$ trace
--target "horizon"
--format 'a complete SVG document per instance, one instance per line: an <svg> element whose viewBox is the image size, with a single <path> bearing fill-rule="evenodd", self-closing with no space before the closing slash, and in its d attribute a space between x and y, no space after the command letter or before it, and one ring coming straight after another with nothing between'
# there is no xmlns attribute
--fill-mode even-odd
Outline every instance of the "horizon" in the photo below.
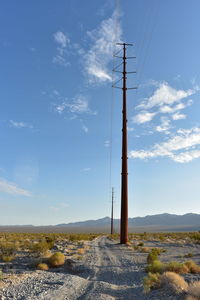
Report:
<svg viewBox="0 0 200 300"><path fill-rule="evenodd" d="M41 224L34 225L34 224L0 224L0 227L6 226L10 227L9 226L13 227L16 226L27 226L40 227L44 227L62 225L62 224L65 225L78 223L90 221L95 221L102 220L107 218L111 219L111 217L109 216L104 216L106 217L101 217L97 219L89 219L73 221L67 223L45 224L41 225ZM143 218L161 215L169 215L182 216L189 215L193 214L198 215L200 216L200 214L191 212L183 213L185 214L181 214L169 213L165 212L163 213L151 215L148 215L132 217L129 216L128 220L129 219ZM120 220L120 218L115 218L112 220Z"/></svg>
<svg viewBox="0 0 200 300"><path fill-rule="evenodd" d="M200 44L198 39L200 23L199 13L200 5L199 0L193 0L192 5L187 0L167 1L152 0L118 1L111 0L93 1L69 1L61 0L58 4L53 1L29 2L22 0L19 5L11 1L2 2L1 19L1 54L2 78L0 124L1 151L0 162L0 219L2 224L31 224L36 225L69 223L77 219L98 219L103 215L110 215L111 205L111 186L115 189L114 219L120 217L121 162L121 125L122 93L118 90L112 90L112 68L117 65L112 58L116 42L124 41L134 43L132 49L128 49L128 55L136 56L136 62L128 62L128 70L138 72L129 79L128 86L138 86L137 91L127 92L128 120L128 129L129 217L160 214L165 211L171 214L186 214L192 205L194 213L200 213L199 197L200 167L200 122L199 118L200 104L199 100L200 88L199 62Z"/></svg>

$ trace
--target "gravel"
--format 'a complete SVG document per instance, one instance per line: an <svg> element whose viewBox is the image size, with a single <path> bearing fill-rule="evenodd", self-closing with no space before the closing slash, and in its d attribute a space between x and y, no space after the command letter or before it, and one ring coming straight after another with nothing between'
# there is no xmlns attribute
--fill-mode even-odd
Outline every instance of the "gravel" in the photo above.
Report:
<svg viewBox="0 0 200 300"><path fill-rule="evenodd" d="M3 300L55 300L94 300L98 299L107 300L115 299L154 300L184 300L184 295L174 295L165 289L154 290L148 294L143 294L143 277L146 276L145 269L146 255L142 255L133 251L130 247L118 244L105 237L99 237L90 243L90 248L87 254L83 260L67 263L61 269L46 271L36 271L30 272L19 283L7 283L6 288L0 288L0 299Z"/></svg>

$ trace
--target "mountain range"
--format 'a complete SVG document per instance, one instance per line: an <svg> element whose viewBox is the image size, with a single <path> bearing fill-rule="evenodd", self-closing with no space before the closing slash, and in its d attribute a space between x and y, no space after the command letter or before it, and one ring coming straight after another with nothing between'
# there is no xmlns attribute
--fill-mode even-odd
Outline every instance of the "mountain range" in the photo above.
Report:
<svg viewBox="0 0 200 300"><path fill-rule="evenodd" d="M141 232L148 231L146 232L171 231L200 231L200 214L189 213L182 215L164 213L162 214L152 215L148 215L144 217L129 218L129 232ZM111 221L110 217L105 217L100 219L83 221L78 222L54 225L44 226L21 225L11 226L0 226L0 231L3 232L7 231L24 232L72 232L70 233L79 232L97 232L108 233L110 230L110 225ZM120 219L114 219L114 226L115 232L119 232L120 223Z"/></svg>

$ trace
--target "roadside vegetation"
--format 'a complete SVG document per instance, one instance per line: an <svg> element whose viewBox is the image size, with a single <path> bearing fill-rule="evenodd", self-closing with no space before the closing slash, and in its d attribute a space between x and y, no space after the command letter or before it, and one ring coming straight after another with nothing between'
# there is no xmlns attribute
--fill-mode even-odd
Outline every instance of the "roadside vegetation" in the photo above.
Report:
<svg viewBox="0 0 200 300"><path fill-rule="evenodd" d="M97 234L76 234L54 233L47 234L45 233L0 233L0 280L5 279L4 272L5 270L7 276L13 273L12 271L13 267L21 273L25 272L28 270L35 270L50 271L56 268L62 267L67 270L67 264L64 263L69 260L78 261L83 260L90 247L88 243L98 236Z"/></svg>

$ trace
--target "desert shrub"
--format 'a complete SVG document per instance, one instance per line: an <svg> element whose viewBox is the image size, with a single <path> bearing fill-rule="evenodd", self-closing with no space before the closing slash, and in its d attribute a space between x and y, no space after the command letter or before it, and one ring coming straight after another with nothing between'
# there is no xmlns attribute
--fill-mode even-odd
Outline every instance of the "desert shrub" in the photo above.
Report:
<svg viewBox="0 0 200 300"><path fill-rule="evenodd" d="M60 252L57 252L55 253L50 257L48 261L49 261L49 264L53 267L58 267L62 266L65 262L65 258L64 254Z"/></svg>
<svg viewBox="0 0 200 300"><path fill-rule="evenodd" d="M45 238L47 245L48 243L48 248L49 250L53 248L55 244L55 238L47 236Z"/></svg>
<svg viewBox="0 0 200 300"><path fill-rule="evenodd" d="M194 298L200 299L200 281L195 281L197 282L194 282L190 284L187 293L188 291L189 296L196 297Z"/></svg>
<svg viewBox="0 0 200 300"><path fill-rule="evenodd" d="M159 255L164 251L160 248L152 248L150 253L148 254L147 259L147 263L149 264L153 263L153 261L157 260Z"/></svg>
<svg viewBox="0 0 200 300"><path fill-rule="evenodd" d="M15 244L13 243L7 242L3 242L1 243L0 244L0 252L1 256L3 255L7 256L11 256L12 255L17 251L17 248Z"/></svg>
<svg viewBox="0 0 200 300"><path fill-rule="evenodd" d="M0 270L0 280L4 279L3 278L3 273L1 269Z"/></svg>
<svg viewBox="0 0 200 300"><path fill-rule="evenodd" d="M83 248L79 248L77 251L77 253L81 255L85 253L85 249Z"/></svg>
<svg viewBox="0 0 200 300"><path fill-rule="evenodd" d="M160 284L160 274L156 273L151 273L149 272L147 276L143 278L143 284L144 292L147 293L149 292L151 288L155 288L159 286Z"/></svg>
<svg viewBox="0 0 200 300"><path fill-rule="evenodd" d="M49 249L49 244L46 242L36 242L38 243L34 243L30 245L30 250L34 253L38 254L38 255L46 253Z"/></svg>
<svg viewBox="0 0 200 300"><path fill-rule="evenodd" d="M38 271L39 270L42 270L47 271L49 268L47 264L45 263L39 263L37 266Z"/></svg>
<svg viewBox="0 0 200 300"><path fill-rule="evenodd" d="M173 292L178 293L182 293L182 292L187 290L188 289L188 285L184 278L177 274L173 272L164 272L160 277L160 282L161 286L165 286L173 291Z"/></svg>
<svg viewBox="0 0 200 300"><path fill-rule="evenodd" d="M141 242L139 243L138 244L139 248L140 247L144 246L144 244L145 243Z"/></svg>
<svg viewBox="0 0 200 300"><path fill-rule="evenodd" d="M165 270L166 271L178 273L187 273L189 272L189 268L183 263L181 263L174 261L167 263L164 268Z"/></svg>
<svg viewBox="0 0 200 300"><path fill-rule="evenodd" d="M191 273L200 273L200 266L195 263L194 261L190 260L191 261L187 261L184 263L188 268Z"/></svg>
<svg viewBox="0 0 200 300"><path fill-rule="evenodd" d="M2 255L1 257L4 263L5 262L10 262L14 260L15 256L13 255Z"/></svg>
<svg viewBox="0 0 200 300"><path fill-rule="evenodd" d="M154 260L153 262L146 267L146 272L155 273L162 273L164 271L164 267L165 267L164 263L163 263L158 260Z"/></svg>
<svg viewBox="0 0 200 300"><path fill-rule="evenodd" d="M192 258L194 255L191 253L186 254L184 257L187 258Z"/></svg>

